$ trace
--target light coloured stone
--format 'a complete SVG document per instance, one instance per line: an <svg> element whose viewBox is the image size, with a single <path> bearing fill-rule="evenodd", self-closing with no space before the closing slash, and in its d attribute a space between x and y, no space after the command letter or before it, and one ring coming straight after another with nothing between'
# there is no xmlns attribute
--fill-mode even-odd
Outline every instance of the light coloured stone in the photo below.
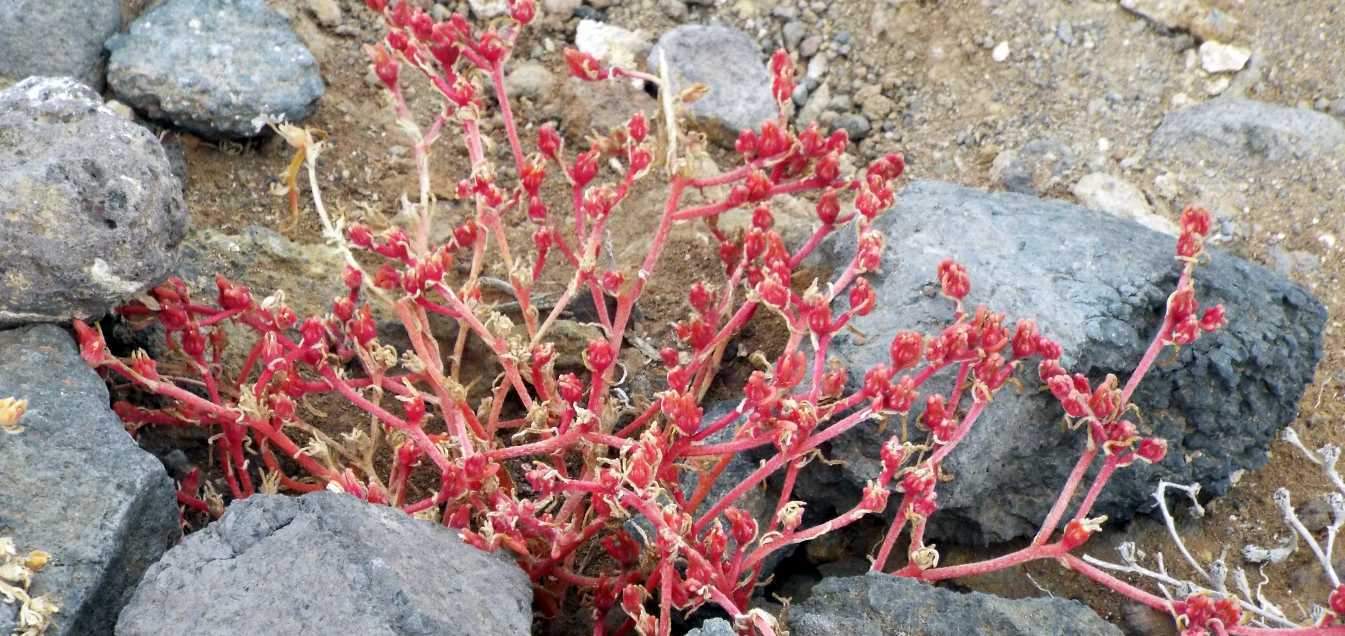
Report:
<svg viewBox="0 0 1345 636"><path fill-rule="evenodd" d="M866 97L860 102L862 112L868 117L873 120L880 120L886 118L892 111L895 107L895 102L884 95L879 94Z"/></svg>
<svg viewBox="0 0 1345 636"><path fill-rule="evenodd" d="M1010 46L1007 41L1003 41L994 47L992 54L992 59L996 62L1003 62L1007 60L1011 52Z"/></svg>
<svg viewBox="0 0 1345 636"><path fill-rule="evenodd" d="M1072 192L1081 205L1135 221L1153 230L1175 236L1179 233L1176 226L1171 220L1155 215L1144 194L1139 188L1122 179L1103 173L1092 173L1079 180L1073 188Z"/></svg>
<svg viewBox="0 0 1345 636"><path fill-rule="evenodd" d="M1202 68L1209 73L1236 72L1242 70L1250 59L1251 53L1248 49L1241 47L1210 40L1203 43L1199 50Z"/></svg>
<svg viewBox="0 0 1345 636"><path fill-rule="evenodd" d="M131 107L114 99L106 101L105 105L107 109L123 119L133 122L136 120L136 115Z"/></svg>
<svg viewBox="0 0 1345 636"><path fill-rule="evenodd" d="M543 0L541 4L545 13L552 15L557 15L563 17L567 17L573 14L579 7L582 3L582 0Z"/></svg>
<svg viewBox="0 0 1345 636"><path fill-rule="evenodd" d="M829 61L826 55L817 55L811 59L806 68L805 75L805 79L812 81L820 81L827 73L829 66Z"/></svg>
<svg viewBox="0 0 1345 636"><path fill-rule="evenodd" d="M508 6L505 0L469 0L469 5L474 16L481 19L487 19L505 15L509 12Z"/></svg>
<svg viewBox="0 0 1345 636"><path fill-rule="evenodd" d="M312 14L319 24L325 27L334 27L340 24L343 14L341 7L336 0L307 0L308 9Z"/></svg>
<svg viewBox="0 0 1345 636"><path fill-rule="evenodd" d="M525 62L518 65L506 78L506 85L511 96L530 98L534 99L544 97L553 90L556 80L554 75L544 65L534 62Z"/></svg>
<svg viewBox="0 0 1345 636"><path fill-rule="evenodd" d="M575 44L580 51L591 55L608 65L630 68L636 67L636 60L647 52L651 45L649 36L642 31L631 31L624 28L593 20L584 19L580 21L576 31Z"/></svg>
<svg viewBox="0 0 1345 636"><path fill-rule="evenodd" d="M829 84L823 83L814 91L796 117L796 121L799 126L806 126L814 122L818 121L830 102L832 97Z"/></svg>
<svg viewBox="0 0 1345 636"><path fill-rule="evenodd" d="M1167 29L1187 31L1198 40L1218 40L1227 41L1237 36L1240 31L1240 24L1232 15L1216 8L1209 7L1200 0L1121 0L1122 7Z"/></svg>

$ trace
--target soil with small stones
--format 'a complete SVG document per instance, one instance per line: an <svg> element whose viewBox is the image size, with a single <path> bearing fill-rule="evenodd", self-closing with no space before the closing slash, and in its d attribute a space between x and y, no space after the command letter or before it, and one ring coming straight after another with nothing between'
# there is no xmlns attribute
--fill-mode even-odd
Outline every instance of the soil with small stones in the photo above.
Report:
<svg viewBox="0 0 1345 636"><path fill-rule="evenodd" d="M875 132L855 149L860 156L902 151L909 162L908 175L997 189L991 166L998 155L1036 140L1055 141L1072 151L1075 164L1043 187L1042 196L1070 199L1069 187L1087 172L1108 172L1141 187L1159 214L1172 218L1187 202L1205 203L1223 218L1228 250L1271 266L1282 253L1298 254L1300 264L1287 274L1314 292L1329 308L1325 355L1294 425L1310 447L1345 442L1345 333L1342 329L1345 221L1339 161L1271 166L1247 178L1225 178L1212 170L1163 164L1147 156L1148 138L1164 115L1182 104L1206 99L1222 83L1201 71L1193 37L1135 16L1111 1L843 0L812 2L720 1L713 7L649 0L604 0L606 21L657 35L682 22L722 22L743 28L771 50L780 43L785 22L799 19L831 59L826 80L835 94L881 93L893 102L892 110L873 121ZM305 124L327 133L330 143L322 163L323 194L329 208L351 219L380 224L397 212L399 197L416 188L408 141L396 125L359 47L377 39L381 30L362 3L343 1L340 24L318 25L305 0L282 0L273 4L292 17L296 30L318 59L329 87L316 116ZM1345 26L1345 8L1326 0L1218 0L1211 3L1239 22L1237 40L1254 50L1254 66L1235 75L1226 90L1282 105L1327 109L1345 103L1345 49L1331 44ZM292 152L276 137L240 144L181 136L191 179L186 198L196 226L234 232L257 223L300 243L320 243L319 227L308 202L294 225L285 198L273 193ZM1276 442L1268 466L1244 473L1230 495L1207 503L1204 518L1193 518L1182 504L1176 522L1193 554L1205 563L1227 551L1230 564L1239 564L1243 544L1275 545L1286 535L1270 493L1288 485L1299 502L1328 490L1328 482L1284 442ZM670 340L670 322L685 313L684 289L718 267L712 243L702 228L688 228L676 234L642 304L636 334L655 348ZM1048 594L1081 599L1107 618L1144 633L1159 633L1112 595L1047 561L958 584L1010 596ZM1265 593L1293 616L1325 598L1326 583L1308 570L1312 556L1302 547L1285 563L1267 568ZM643 256L658 210L648 181L613 218L610 241L627 264ZM520 43L515 57L535 60L563 79L562 49L572 41L577 20L545 15ZM1188 573L1157 520L1142 518L1096 539L1087 551L1112 560L1110 546L1131 539L1150 555L1162 550L1174 572ZM466 162L463 151L447 140L437 145L433 159L437 188L449 195ZM514 105L527 129L565 116L567 106L558 94ZM422 82L405 82L420 122L432 119L434 99ZM738 350L744 353L779 342L779 326L762 322ZM946 564L986 553L944 546ZM564 281L552 278L540 290L554 298ZM997 63L991 51L1007 42L1008 58ZM518 245L528 245L526 223L519 218ZM562 193L548 193L557 210L566 207Z"/></svg>

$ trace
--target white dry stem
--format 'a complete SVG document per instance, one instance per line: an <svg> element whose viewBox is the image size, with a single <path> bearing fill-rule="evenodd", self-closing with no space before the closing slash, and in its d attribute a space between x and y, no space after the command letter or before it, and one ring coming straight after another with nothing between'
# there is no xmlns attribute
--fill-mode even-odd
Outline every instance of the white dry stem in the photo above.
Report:
<svg viewBox="0 0 1345 636"><path fill-rule="evenodd" d="M1306 447L1297 433L1292 427L1287 427L1282 434L1283 439L1295 447L1306 457L1315 464L1323 468L1324 473L1338 492L1345 496L1345 481L1336 467L1341 454L1341 449L1333 444L1328 444L1322 447L1315 452Z"/></svg>
<svg viewBox="0 0 1345 636"><path fill-rule="evenodd" d="M1170 586L1176 588L1179 596L1184 597L1199 593L1214 595L1220 595L1217 591L1197 584L1191 581L1181 580L1165 572L1154 570L1138 565L1125 565L1105 561L1089 555L1083 555L1083 559L1090 564L1107 570L1138 575L1155 581L1161 586ZM1269 621L1287 627L1298 627L1299 625L1283 617L1273 605L1274 612L1251 602L1228 596L1232 600L1237 601L1240 607ZM1165 596L1168 592L1164 587Z"/></svg>
<svg viewBox="0 0 1345 636"><path fill-rule="evenodd" d="M1321 566L1328 576L1333 587L1340 587L1340 580L1323 548L1312 534L1304 525L1297 515L1292 505L1290 494L1286 488L1278 488L1271 497L1282 514L1285 522L1291 528L1304 540L1317 558Z"/></svg>
<svg viewBox="0 0 1345 636"><path fill-rule="evenodd" d="M1200 490L1200 484L1182 485L1161 480L1154 495L1163 519L1170 536L1182 555L1195 571L1208 581L1213 582L1211 575L1199 563L1191 554L1175 526L1175 522L1168 508L1166 498L1166 489L1171 488L1185 492L1191 500L1193 506L1192 513L1197 517L1203 517L1204 509L1200 504L1197 497Z"/></svg>
<svg viewBox="0 0 1345 636"><path fill-rule="evenodd" d="M661 99L664 118L666 122L666 130L668 145L666 157L666 169L671 177L676 173L678 133L674 103L674 90L669 74L669 66L666 61L666 51L659 49L658 70L661 84L659 93Z"/></svg>
<svg viewBox="0 0 1345 636"><path fill-rule="evenodd" d="M364 287L390 306L393 301L384 291L373 284L373 280L355 258L348 246L342 230L342 221L338 219L334 221L324 205L317 172L317 162L325 142L316 140L308 129L278 122L274 128L291 146L304 152L304 160L314 206L323 228L323 237L339 251L347 265L361 272Z"/></svg>
<svg viewBox="0 0 1345 636"><path fill-rule="evenodd" d="M1195 559L1178 532L1166 500L1167 489L1182 490L1192 500L1194 513L1200 517L1204 512L1197 499L1199 484L1187 486L1160 481L1154 495L1163 521L1173 542L1192 569L1204 579L1209 588L1188 580L1178 579L1167 572L1160 553L1156 555L1157 569L1148 569L1137 562L1144 557L1131 542L1118 547L1123 564L1110 563L1090 556L1082 557L1091 564L1105 569L1133 574L1154 580L1169 600L1168 586L1175 588L1179 597L1195 593L1212 593L1237 601L1240 607L1252 615L1252 624L1262 626L1295 627L1318 624L1325 610L1317 603L1302 609L1309 619L1304 623L1297 623L1287 618L1283 610L1268 599L1264 592L1270 580L1265 571L1266 565L1282 563L1295 551L1300 540L1306 543L1334 587L1340 587L1341 580L1333 565L1335 542L1345 524L1345 481L1338 470L1341 448L1330 443L1314 451L1305 445L1295 430L1287 427L1282 438L1321 469L1335 489L1325 497L1332 516L1323 542L1319 542L1294 510L1289 490L1280 487L1273 495L1273 499L1291 533L1277 547L1269 548L1253 545L1244 546L1242 554L1245 561L1262 565L1258 572L1260 579L1253 590L1246 571L1240 567L1232 570L1235 596L1227 588L1228 569L1222 555L1206 568Z"/></svg>

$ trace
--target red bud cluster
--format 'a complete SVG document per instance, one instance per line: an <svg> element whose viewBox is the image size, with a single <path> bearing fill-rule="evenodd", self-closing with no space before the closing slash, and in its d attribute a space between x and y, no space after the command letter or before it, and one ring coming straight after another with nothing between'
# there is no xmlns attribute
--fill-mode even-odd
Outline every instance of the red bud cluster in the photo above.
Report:
<svg viewBox="0 0 1345 636"><path fill-rule="evenodd" d="M1227 630L1240 624L1243 618L1242 611L1236 600L1224 597L1216 599L1204 594L1193 594L1184 600L1173 603L1173 611L1177 616L1184 635L1197 636L1212 634L1227 633Z"/></svg>
<svg viewBox="0 0 1345 636"><path fill-rule="evenodd" d="M938 267L938 278L941 288L942 294L955 300L961 301L970 290L970 279L964 266L950 258L941 262Z"/></svg>
<svg viewBox="0 0 1345 636"><path fill-rule="evenodd" d="M1330 594L1328 598L1328 607L1336 616L1338 620L1345 618L1345 583L1336 587Z"/></svg>
<svg viewBox="0 0 1345 636"><path fill-rule="evenodd" d="M1181 233L1178 240L1177 247L1178 257L1187 260L1193 260L1199 257L1203 252L1203 244L1211 229L1211 215L1207 209L1192 206L1188 206L1181 212L1180 223Z"/></svg>

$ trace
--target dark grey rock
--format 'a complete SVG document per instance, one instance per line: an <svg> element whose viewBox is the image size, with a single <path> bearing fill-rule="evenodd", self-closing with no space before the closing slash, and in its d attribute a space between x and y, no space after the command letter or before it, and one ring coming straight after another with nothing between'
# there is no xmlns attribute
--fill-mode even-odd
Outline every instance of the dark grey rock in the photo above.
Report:
<svg viewBox="0 0 1345 636"><path fill-rule="evenodd" d="M1328 115L1307 109L1292 108L1239 98L1217 99L1167 114L1151 139L1152 150L1158 156L1194 162L1207 161L1217 164L1237 165L1251 160L1273 162L1296 159L1303 160L1324 157L1338 157L1345 152L1345 125Z"/></svg>
<svg viewBox="0 0 1345 636"><path fill-rule="evenodd" d="M0 218L5 226L0 242L0 325L96 317L157 283L172 270L189 221L178 179L174 176L163 148L150 132L113 114L90 88L70 78L29 78L0 93Z"/></svg>
<svg viewBox="0 0 1345 636"><path fill-rule="evenodd" d="M1159 611L1134 601L1126 601L1121 608L1121 623L1124 633L1128 636L1179 636L1175 623L1171 616L1165 612Z"/></svg>
<svg viewBox="0 0 1345 636"><path fill-rule="evenodd" d="M222 519L191 535L150 568L116 625L117 636L177 633L198 636L246 634L296 634L429 635L436 634L519 635L530 634L532 591L527 575L504 553L485 553L462 542L455 531L405 515L399 510L367 503L344 494L319 492L297 497L259 494L231 504Z"/></svg>
<svg viewBox="0 0 1345 636"><path fill-rule="evenodd" d="M1000 636L1121 636L1121 631L1078 601L1056 598L1008 599L976 592L966 594L887 574L870 574L862 576L825 579L813 589L808 599L790 608L788 620L792 636L889 636L895 634L914 636L962 636L966 634L993 634Z"/></svg>
<svg viewBox="0 0 1345 636"><path fill-rule="evenodd" d="M853 113L838 116L832 123L832 129L843 129L848 133L850 140L860 140L868 137L872 130L872 126L869 120L865 116Z"/></svg>
<svg viewBox="0 0 1345 636"><path fill-rule="evenodd" d="M105 382L81 360L72 337L54 325L36 325L0 332L0 396L28 399L28 412L20 422L22 433L0 436L0 535L13 537L21 550L41 549L51 553L53 561L34 578L32 595L50 594L60 609L50 636L108 634L140 577L180 536L174 486L159 461L138 448L110 407ZM9 634L14 621L15 605L0 603L0 633Z"/></svg>
<svg viewBox="0 0 1345 636"><path fill-rule="evenodd" d="M76 78L99 92L103 89L106 60L103 43L120 28L121 6L118 0L7 0L0 4L0 76L18 81L31 76L67 76Z"/></svg>
<svg viewBox="0 0 1345 636"><path fill-rule="evenodd" d="M107 79L117 98L147 115L199 134L214 137L248 137L259 133L255 119L261 115L283 116L287 121L298 122L312 115L325 89L315 58L294 33L285 17L266 6L265 0L169 0L140 16L127 32L109 39L106 46L111 52Z"/></svg>
<svg viewBox="0 0 1345 636"><path fill-rule="evenodd" d="M1175 239L1118 218L1064 203L1005 193L991 193L940 182L915 182L899 195L897 205L876 222L888 241L879 276L874 277L879 309L853 324L869 337L865 344L845 333L832 346L857 382L871 366L888 361L889 334L907 328L935 334L951 320L951 303L934 293L937 263L952 256L967 267L973 283L968 306L983 304L1012 320L1036 319L1041 332L1063 345L1065 367L1099 381L1109 372L1125 380L1154 334L1180 270L1173 256ZM1142 410L1141 431L1168 439L1171 448L1161 465L1137 465L1118 471L1099 500L1098 512L1120 520L1148 508L1155 481L1200 482L1207 492L1220 496L1228 490L1232 471L1264 465L1269 441L1296 415L1298 402L1322 354L1321 333L1326 317L1324 307L1301 287L1257 265L1215 250L1197 272L1197 296L1205 305L1225 304L1229 326L1183 349L1173 362L1155 365L1132 399ZM1082 433L1061 430L1062 409L1039 385L1034 364L1018 372L1024 387L1006 386L944 466L954 478L939 489L940 511L932 518L931 533L964 541L1001 541L1033 534L1086 443ZM886 436L870 426L837 438L827 455L845 464L809 472L807 499L845 507L857 500L863 484L879 472L878 451ZM932 390L946 391L952 377L935 381ZM829 247L833 261L851 249Z"/></svg>
<svg viewBox="0 0 1345 636"><path fill-rule="evenodd" d="M710 88L709 93L687 107L689 114L717 141L731 145L742 129L759 129L763 122L778 117L778 108L771 92L772 79L759 46L750 36L736 29L720 26L684 25L665 33L648 55L648 64L652 71L657 72L660 55L665 55L673 82L679 91L699 81Z"/></svg>

